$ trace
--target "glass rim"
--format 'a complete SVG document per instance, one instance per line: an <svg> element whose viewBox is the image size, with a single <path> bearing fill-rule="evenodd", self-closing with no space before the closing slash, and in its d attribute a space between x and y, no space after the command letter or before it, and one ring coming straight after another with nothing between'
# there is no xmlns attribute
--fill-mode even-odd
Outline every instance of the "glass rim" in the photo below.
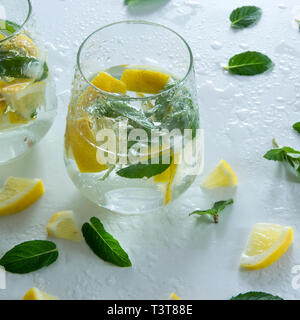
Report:
<svg viewBox="0 0 300 320"><path fill-rule="evenodd" d="M186 80L189 76L193 69L194 61L192 50L187 42L180 34L168 27L161 24L147 21L143 20L123 20L121 21L115 22L104 26L96 30L89 35L82 43L79 48L77 55L77 67L81 75L87 84L99 92L103 95L109 98L112 98L124 101L147 101L151 99L155 99L181 86ZM97 87L91 83L85 75L81 67L81 55L82 51L89 39L99 32L116 25L120 25L121 24L131 24L148 25L162 28L172 33L180 39L185 45L188 50L190 60L188 69L184 77L173 86L170 88L163 90L157 94L149 95L146 97L135 97L123 96L119 94L115 93L110 93L102 90Z"/></svg>
<svg viewBox="0 0 300 320"><path fill-rule="evenodd" d="M20 28L10 35L1 40L0 39L0 43L6 42L7 41L11 39L17 35L25 26L31 17L32 13L32 7L31 0L27 0L28 8L28 12L26 17L23 23L21 25L20 23Z"/></svg>

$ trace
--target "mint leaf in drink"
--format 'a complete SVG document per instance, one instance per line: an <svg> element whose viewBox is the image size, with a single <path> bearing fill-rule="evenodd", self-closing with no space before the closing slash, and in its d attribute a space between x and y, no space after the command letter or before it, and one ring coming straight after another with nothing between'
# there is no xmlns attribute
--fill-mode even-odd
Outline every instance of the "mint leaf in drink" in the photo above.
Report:
<svg viewBox="0 0 300 320"><path fill-rule="evenodd" d="M0 30L2 31L6 31L9 33L6 35L10 36L9 35L14 33L19 30L20 30L21 26L15 23L8 20L6 20L0 19Z"/></svg>
<svg viewBox="0 0 300 320"><path fill-rule="evenodd" d="M58 251L55 244L49 241L29 241L16 246L5 254L0 261L0 265L4 267L7 272L19 274L25 274L33 272L50 265L56 261L58 257Z"/></svg>
<svg viewBox="0 0 300 320"><path fill-rule="evenodd" d="M273 149L267 152L264 156L264 158L271 161L284 162L288 163L292 168L296 170L299 175L300 173L300 152L293 149L294 148L286 147L282 147L284 148Z"/></svg>
<svg viewBox="0 0 300 320"><path fill-rule="evenodd" d="M300 30L300 20L298 19L294 20L296 21L299 27Z"/></svg>
<svg viewBox="0 0 300 320"><path fill-rule="evenodd" d="M164 172L170 167L171 163L169 164L140 164L132 165L128 167L121 169L115 173L121 177L131 179L136 179L151 178L160 174Z"/></svg>
<svg viewBox="0 0 300 320"><path fill-rule="evenodd" d="M103 225L99 219L95 217L90 219L90 223L85 223L82 228L82 232L86 242L91 249L97 256L105 261L113 264L120 267L131 267L132 265L130 260L126 252L122 248L117 240L105 230Z"/></svg>
<svg viewBox="0 0 300 320"><path fill-rule="evenodd" d="M169 130L170 132L174 129L178 129L184 134L184 129L191 129L193 132L193 139L196 135L196 130L200 128L199 119L199 112L196 106L193 101L193 97L186 87L176 87L176 84L170 84L165 87L166 92L156 99L155 104L153 109L149 111L146 115L149 117L153 118L155 122L160 123L161 128Z"/></svg>
<svg viewBox="0 0 300 320"><path fill-rule="evenodd" d="M293 129L299 133L300 133L300 122L298 122L293 125Z"/></svg>
<svg viewBox="0 0 300 320"><path fill-rule="evenodd" d="M249 293L240 294L236 296L231 298L231 300L285 300L278 296L274 296L274 295L262 292L247 292Z"/></svg>
<svg viewBox="0 0 300 320"><path fill-rule="evenodd" d="M260 19L262 15L262 11L259 7L255 6L244 6L236 9L232 12L230 16L231 26L233 28L240 29L248 27L254 24Z"/></svg>
<svg viewBox="0 0 300 320"><path fill-rule="evenodd" d="M218 223L219 218L219 214L229 205L233 204L234 203L234 199L230 199L226 201L220 201L215 203L212 209L204 210L203 211L197 210L190 214L190 216L194 215L198 215L200 216L205 215L209 215L213 217L215 223Z"/></svg>
<svg viewBox="0 0 300 320"><path fill-rule="evenodd" d="M47 64L40 61L32 57L21 56L15 55L9 52L0 52L0 76L2 77L25 78L33 78L38 80L36 81L42 81L48 77L48 68Z"/></svg>
<svg viewBox="0 0 300 320"><path fill-rule="evenodd" d="M252 76L263 73L272 68L274 64L271 59L267 56L261 53L253 51L249 51L233 56L229 61L229 66L224 68L225 70L229 70L230 73L239 75L248 76Z"/></svg>

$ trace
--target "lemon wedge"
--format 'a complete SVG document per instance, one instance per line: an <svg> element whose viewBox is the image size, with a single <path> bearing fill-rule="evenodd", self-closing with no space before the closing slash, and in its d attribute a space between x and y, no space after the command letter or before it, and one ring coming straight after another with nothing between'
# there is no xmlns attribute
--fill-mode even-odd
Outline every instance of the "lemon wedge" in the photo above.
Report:
<svg viewBox="0 0 300 320"><path fill-rule="evenodd" d="M111 93L115 93L126 94L127 90L126 85L124 82L117 79L113 77L109 74L105 72L102 71L93 79L91 83L98 88L104 91Z"/></svg>
<svg viewBox="0 0 300 320"><path fill-rule="evenodd" d="M275 224L267 223L259 223L255 225L248 243L246 249L242 255L241 260L241 266L251 270L255 270L265 268L269 266L278 260L287 250L293 241L293 230L291 227L287 227Z"/></svg>
<svg viewBox="0 0 300 320"><path fill-rule="evenodd" d="M40 289L34 287L28 291L25 295L22 300L59 300L58 298L40 290Z"/></svg>
<svg viewBox="0 0 300 320"><path fill-rule="evenodd" d="M163 90L170 78L170 75L161 72L149 70L135 69L126 69L123 73L121 80L126 86L128 91L151 94L156 94Z"/></svg>
<svg viewBox="0 0 300 320"><path fill-rule="evenodd" d="M235 173L230 166L225 160L221 160L221 161L217 167L205 180L202 185L203 189L212 189L220 187L232 187L237 186L238 182L238 179Z"/></svg>
<svg viewBox="0 0 300 320"><path fill-rule="evenodd" d="M18 213L26 209L38 200L44 193L44 188L42 180L36 179L17 178L13 177L9 177L6 181L4 187L0 191L0 216Z"/></svg>
<svg viewBox="0 0 300 320"><path fill-rule="evenodd" d="M173 292L169 298L169 300L175 300L173 301L178 300L182 300L174 293Z"/></svg>
<svg viewBox="0 0 300 320"><path fill-rule="evenodd" d="M63 211L57 213L52 217L47 226L47 231L49 236L59 238L70 240L75 242L79 242L81 240L81 236L80 231L77 227L76 225L73 211Z"/></svg>
<svg viewBox="0 0 300 320"><path fill-rule="evenodd" d="M97 150L96 139L94 134L92 130L92 125L88 117L76 120L67 120L67 125L65 139L66 153L69 158L71 157L71 151L76 163L78 168L81 173L90 173L101 172L109 168L105 165L100 164L97 160Z"/></svg>
<svg viewBox="0 0 300 320"><path fill-rule="evenodd" d="M3 97L7 105L9 106L23 118L26 120L32 120L32 114L34 114L38 108L45 104L45 94L46 86L45 82L37 82L33 83L32 80L24 79L19 79L9 83L5 86L0 89L0 93Z"/></svg>

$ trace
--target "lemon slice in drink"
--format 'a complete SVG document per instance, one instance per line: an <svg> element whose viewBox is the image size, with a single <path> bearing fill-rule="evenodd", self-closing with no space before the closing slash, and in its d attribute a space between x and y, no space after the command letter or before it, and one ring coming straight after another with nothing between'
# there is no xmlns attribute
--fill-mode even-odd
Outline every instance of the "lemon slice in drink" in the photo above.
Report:
<svg viewBox="0 0 300 320"><path fill-rule="evenodd" d="M45 104L45 92L46 86L45 82L37 82L33 83L32 80L24 79L19 79L9 83L5 86L0 89L0 93L3 97L7 105L9 106L22 117L26 120L32 120L32 114L34 114L38 108Z"/></svg>
<svg viewBox="0 0 300 320"><path fill-rule="evenodd" d="M81 236L80 230L77 228L74 216L74 213L71 211L61 211L63 212L59 212L52 217L47 226L47 231L49 236L70 240L75 242L79 242L82 239Z"/></svg>
<svg viewBox="0 0 300 320"><path fill-rule="evenodd" d="M238 179L235 173L228 163L224 160L221 160L221 161L217 167L205 180L202 185L203 189L212 189L220 187L232 187L237 186L238 182Z"/></svg>
<svg viewBox="0 0 300 320"><path fill-rule="evenodd" d="M0 50L11 51L15 51L23 55L28 55L32 57L38 58L39 54L39 51L37 47L34 43L33 40L26 35L24 34L20 34L15 37L4 42L0 45ZM4 34L0 34L0 40L6 39L5 38Z"/></svg>
<svg viewBox="0 0 300 320"><path fill-rule="evenodd" d="M25 295L22 300L59 300L58 298L40 290L40 289L34 287L28 291Z"/></svg>
<svg viewBox="0 0 300 320"><path fill-rule="evenodd" d="M101 172L109 168L105 165L100 164L97 160L97 149L96 144L97 144L95 135L92 129L92 124L88 117L76 120L67 120L67 125L65 139L66 154L68 158L74 157L78 168L81 173L90 173Z"/></svg>
<svg viewBox="0 0 300 320"><path fill-rule="evenodd" d="M44 188L42 180L36 179L29 179L21 178L9 177L6 182L4 186L0 191L0 216L18 213L26 209L38 200L44 193Z"/></svg>
<svg viewBox="0 0 300 320"><path fill-rule="evenodd" d="M267 223L259 223L255 225L253 230L249 241L247 245L246 249L242 255L241 260L241 266L253 270L265 268L269 266L278 260L287 250L291 244L293 240L293 230L291 227L287 227L275 224Z"/></svg>
<svg viewBox="0 0 300 320"><path fill-rule="evenodd" d="M121 77L121 81L125 83L128 91L151 94L156 94L163 90L170 78L170 75L157 71L137 69L126 69Z"/></svg>
<svg viewBox="0 0 300 320"><path fill-rule="evenodd" d="M93 85L102 90L111 93L115 93L126 94L127 90L125 83L113 77L109 74L105 72L100 72L91 82Z"/></svg>

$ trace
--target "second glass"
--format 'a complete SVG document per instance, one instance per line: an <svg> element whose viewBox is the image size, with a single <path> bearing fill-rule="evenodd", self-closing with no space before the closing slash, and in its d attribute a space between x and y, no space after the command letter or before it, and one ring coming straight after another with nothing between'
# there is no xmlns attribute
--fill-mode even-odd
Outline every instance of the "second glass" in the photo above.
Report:
<svg viewBox="0 0 300 320"><path fill-rule="evenodd" d="M164 26L142 21L124 21L101 28L89 36L79 48L71 101L69 107L65 140L65 161L67 170L75 185L91 200L101 206L120 213L129 214L137 214L154 211L176 199L190 187L201 170L202 156L200 126L192 52L185 40L175 32Z"/></svg>

